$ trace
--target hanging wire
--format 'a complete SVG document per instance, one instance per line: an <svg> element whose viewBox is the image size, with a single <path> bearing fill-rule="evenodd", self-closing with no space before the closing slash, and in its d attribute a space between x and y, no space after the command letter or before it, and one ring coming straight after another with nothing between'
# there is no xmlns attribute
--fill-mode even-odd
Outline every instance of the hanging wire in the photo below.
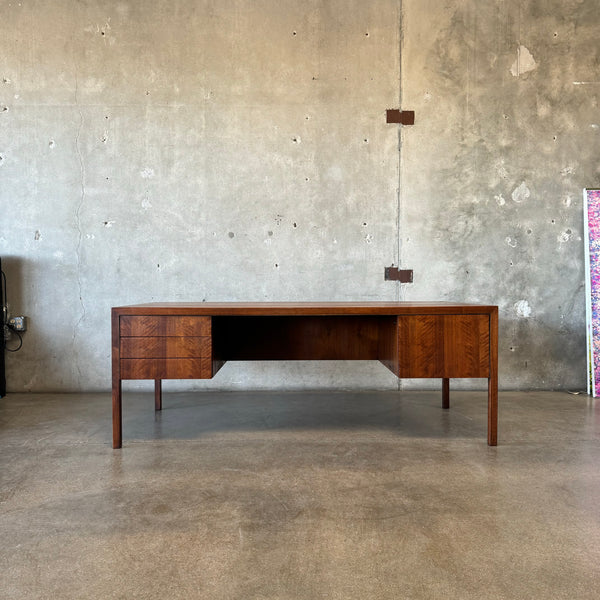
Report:
<svg viewBox="0 0 600 600"><path fill-rule="evenodd" d="M2 315L2 329L1 334L3 338L3 345L7 352L18 352L22 347L23 343L23 339L19 331L16 330L8 325L8 309L7 286L5 271L0 271L1 278L0 283L2 292L1 297L3 298ZM6 328L16 335L19 340L19 345L15 348L8 348L8 340L4 339Z"/></svg>

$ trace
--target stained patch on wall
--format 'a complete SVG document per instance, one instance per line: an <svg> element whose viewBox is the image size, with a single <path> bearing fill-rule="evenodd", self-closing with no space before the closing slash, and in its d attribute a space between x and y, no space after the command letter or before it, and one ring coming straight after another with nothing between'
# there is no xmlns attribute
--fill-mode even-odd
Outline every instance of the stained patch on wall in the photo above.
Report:
<svg viewBox="0 0 600 600"><path fill-rule="evenodd" d="M527 200L531 195L530 189L528 187L523 181L511 194L512 200L517 203L521 203Z"/></svg>
<svg viewBox="0 0 600 600"><path fill-rule="evenodd" d="M527 47L520 45L517 50L517 57L510 70L511 74L516 77L519 77L536 69L538 66L533 56Z"/></svg>
<svg viewBox="0 0 600 600"><path fill-rule="evenodd" d="M518 317L523 318L528 318L532 315L532 310L527 300L520 300L514 304L514 308L516 313Z"/></svg>

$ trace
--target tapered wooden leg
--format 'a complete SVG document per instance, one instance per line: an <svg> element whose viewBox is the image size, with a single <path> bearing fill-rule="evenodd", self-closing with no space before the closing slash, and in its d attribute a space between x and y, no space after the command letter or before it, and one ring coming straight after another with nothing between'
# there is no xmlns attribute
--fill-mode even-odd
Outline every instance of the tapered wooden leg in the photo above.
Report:
<svg viewBox="0 0 600 600"><path fill-rule="evenodd" d="M442 409L449 409L450 405L449 378L442 378Z"/></svg>
<svg viewBox="0 0 600 600"><path fill-rule="evenodd" d="M112 397L112 414L113 436L113 449L122 448L122 385L120 380L113 382Z"/></svg>
<svg viewBox="0 0 600 600"><path fill-rule="evenodd" d="M497 378L492 377L488 379L488 446L496 446L497 444L498 408L498 385Z"/></svg>
<svg viewBox="0 0 600 600"><path fill-rule="evenodd" d="M155 410L158 411L162 410L162 398L161 379L155 379Z"/></svg>

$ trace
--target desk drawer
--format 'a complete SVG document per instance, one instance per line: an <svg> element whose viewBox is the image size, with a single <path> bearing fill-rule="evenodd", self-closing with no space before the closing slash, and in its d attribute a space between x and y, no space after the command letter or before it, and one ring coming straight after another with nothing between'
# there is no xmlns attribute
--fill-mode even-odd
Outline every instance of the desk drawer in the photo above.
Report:
<svg viewBox="0 0 600 600"><path fill-rule="evenodd" d="M484 313L472 315L415 315L398 317L398 376L408 378L469 378L490 377L490 317Z"/></svg>
<svg viewBox="0 0 600 600"><path fill-rule="evenodd" d="M211 336L211 317L197 316L131 316L127 315L120 317L120 337L127 337L132 336L149 337L178 336Z"/></svg>
<svg viewBox="0 0 600 600"><path fill-rule="evenodd" d="M122 359L137 358L212 358L212 348L211 337L200 337L196 336L184 337L165 336L161 337L154 336L152 337L122 337L120 340L120 355Z"/></svg>
<svg viewBox="0 0 600 600"><path fill-rule="evenodd" d="M211 358L160 358L156 359L120 359L121 375L121 379L207 379L213 377L213 362Z"/></svg>

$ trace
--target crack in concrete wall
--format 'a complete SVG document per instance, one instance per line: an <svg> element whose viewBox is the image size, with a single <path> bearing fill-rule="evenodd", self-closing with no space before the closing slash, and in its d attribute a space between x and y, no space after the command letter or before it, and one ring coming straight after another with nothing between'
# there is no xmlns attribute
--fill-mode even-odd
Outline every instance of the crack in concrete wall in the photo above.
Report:
<svg viewBox="0 0 600 600"><path fill-rule="evenodd" d="M81 214L86 198L86 172L84 160L80 145L81 141L81 136L85 123L84 115L79 102L78 92L79 88L77 72L75 72L75 79L74 100L79 116L79 123L75 139L75 148L79 166L80 174L80 197L75 212L76 240L76 272L77 284L79 295L80 313L79 318L75 321L73 329L72 352L74 359L74 363L78 373L79 382L83 383L85 379L77 350L78 343L77 339L82 322L85 320L86 312L81 272L83 267L81 254L82 248L83 235Z"/></svg>

